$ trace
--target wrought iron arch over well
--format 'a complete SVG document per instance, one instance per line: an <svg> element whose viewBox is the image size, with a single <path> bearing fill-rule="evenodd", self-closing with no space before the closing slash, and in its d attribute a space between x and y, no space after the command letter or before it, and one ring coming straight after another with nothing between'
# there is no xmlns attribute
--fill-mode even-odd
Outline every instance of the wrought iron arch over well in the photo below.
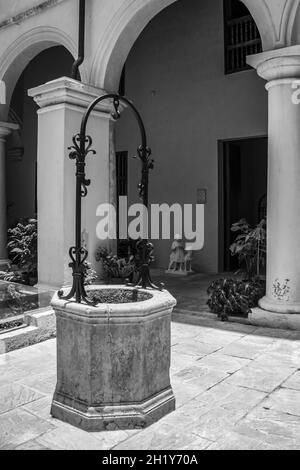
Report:
<svg viewBox="0 0 300 470"><path fill-rule="evenodd" d="M117 94L106 94L95 99L88 107L82 119L80 133L73 136L73 145L68 149L71 150L70 158L76 160L76 212L75 235L75 246L70 248L69 253L71 259L70 268L72 268L73 284L70 292L67 296L63 297L63 292L59 291L59 297L64 300L68 300L75 299L78 304L83 301L89 305L95 305L88 297L84 286L85 272L85 262L88 256L88 252L82 245L81 236L82 224L81 220L82 204L82 198L87 196L91 180L87 179L85 171L86 163L86 158L89 153L96 155L96 151L92 149L92 137L86 134L88 120L95 107L101 102L108 100L113 101L114 109L112 116L116 121L121 117L119 109L121 102L128 106L132 111L138 123L141 135L142 142L138 150L138 155L142 164L142 175L141 182L138 187L140 196L145 207L148 208L149 172L154 167L154 161L151 157L151 151L147 144L147 138L144 124L140 114L133 104L126 98ZM138 278L135 287L158 289L163 290L163 283L158 287L153 284L150 274L150 264L153 259L153 245L146 239L142 239L137 242Z"/></svg>

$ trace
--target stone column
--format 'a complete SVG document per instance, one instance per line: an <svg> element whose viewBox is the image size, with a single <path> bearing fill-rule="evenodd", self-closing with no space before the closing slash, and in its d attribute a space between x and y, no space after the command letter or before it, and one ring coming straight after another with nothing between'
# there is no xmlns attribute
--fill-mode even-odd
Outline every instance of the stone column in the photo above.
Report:
<svg viewBox="0 0 300 470"><path fill-rule="evenodd" d="M69 267L69 248L75 244L75 176L76 170L74 160L70 160L68 147L72 146L72 137L79 132L82 116L87 107L96 97L105 93L104 91L68 78L63 77L30 90L28 94L33 97L40 108L38 112L38 270L39 286L57 288L71 284L71 271ZM100 243L96 236L96 227L98 220L95 212L100 203L109 203L111 192L110 170L112 156L111 147L111 129L112 123L110 103L106 102L97 107L90 117L87 131L93 140L92 148L97 152L95 156L89 154L86 161L86 175L91 181L87 196L82 203L82 229L84 236L84 242L90 254L90 261L95 264L94 254L95 250Z"/></svg>
<svg viewBox="0 0 300 470"><path fill-rule="evenodd" d="M300 313L300 103L300 46L295 46L263 53L248 58L248 63L256 68L259 76L268 81L266 86L269 96L269 150L267 228L268 233L267 246L267 290L266 295L260 302L260 307L265 310L278 313Z"/></svg>
<svg viewBox="0 0 300 470"><path fill-rule="evenodd" d="M5 122L0 122L0 270L5 268L8 264L7 247L7 212L6 189L6 139L9 134L14 130L18 130L18 126L19 125Z"/></svg>

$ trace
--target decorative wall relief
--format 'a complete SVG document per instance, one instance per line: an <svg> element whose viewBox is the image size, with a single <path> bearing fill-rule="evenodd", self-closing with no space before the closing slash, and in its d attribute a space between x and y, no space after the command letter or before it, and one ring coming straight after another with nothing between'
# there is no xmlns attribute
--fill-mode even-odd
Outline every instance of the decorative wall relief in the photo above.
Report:
<svg viewBox="0 0 300 470"><path fill-rule="evenodd" d="M290 281L290 279L286 279L282 282L278 279L277 278L273 284L273 294L276 299L276 300L288 302L290 299L290 293L291 289L289 285Z"/></svg>

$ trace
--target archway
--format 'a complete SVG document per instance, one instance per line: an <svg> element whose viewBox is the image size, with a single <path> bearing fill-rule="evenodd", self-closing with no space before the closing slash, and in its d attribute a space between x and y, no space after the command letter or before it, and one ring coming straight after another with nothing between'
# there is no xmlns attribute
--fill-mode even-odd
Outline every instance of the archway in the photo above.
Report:
<svg viewBox="0 0 300 470"><path fill-rule="evenodd" d="M90 78L90 82L108 91L117 91L118 86L124 64L128 55L136 40L150 21L166 8L180 0L136 0L129 3L123 2L118 10L111 19L100 42L94 59ZM275 25L273 24L270 11L264 0L241 0L246 6L254 18L262 38L263 50L271 49L276 43L277 38L276 34Z"/></svg>
<svg viewBox="0 0 300 470"><path fill-rule="evenodd" d="M32 219L37 219L37 169L38 165L37 158L37 122L38 118L37 114L38 106L28 95L28 89L63 76L69 76L74 58L64 46L48 47L33 58L22 71L17 81L15 76L13 82L17 82L13 91L10 83L9 91L11 97L6 106L6 120L18 125L18 129L13 131L7 139L6 162L6 203L7 209L6 224L8 228L13 227L20 221ZM5 75L6 79L16 70L13 63ZM35 282L33 275L31 282Z"/></svg>
<svg viewBox="0 0 300 470"><path fill-rule="evenodd" d="M139 106L146 123L156 165L151 179L150 198L153 204L167 203L170 207L178 202L182 207L186 204L205 204L205 248L195 256L194 264L197 271L205 273L218 272L220 255L218 243L219 205L218 168L219 164L218 145L221 140L247 139L246 145L253 138L267 135L267 96L264 85L254 70L248 69L226 76L224 68L224 47L222 2L187 0L178 0L158 14L143 31L130 51L126 64L126 95ZM119 155L134 155L135 148L129 138L131 124L129 119L118 127L116 142ZM158 268L168 267L170 240L154 241ZM137 181L136 168L128 157L128 194L129 204L133 201Z"/></svg>
<svg viewBox="0 0 300 470"><path fill-rule="evenodd" d="M0 79L6 84L6 103L10 103L13 91L23 71L32 60L42 52L50 48L57 46L62 46L75 58L77 53L77 49L72 39L65 32L53 27L37 27L20 36L17 40L13 42L10 46L0 58ZM7 120L9 109L8 105L0 105L0 117L3 121ZM87 80L87 74L85 68L81 67L82 80Z"/></svg>
<svg viewBox="0 0 300 470"><path fill-rule="evenodd" d="M34 57L24 69L13 91L8 114L9 121L19 125L19 130L13 133L8 140L8 147L6 167L7 171L7 194L8 216L8 227L21 218L35 218L37 214L37 197L36 193L37 179L37 115L38 105L27 95L27 90L60 77L69 75L74 58L63 46L55 46L45 50Z"/></svg>

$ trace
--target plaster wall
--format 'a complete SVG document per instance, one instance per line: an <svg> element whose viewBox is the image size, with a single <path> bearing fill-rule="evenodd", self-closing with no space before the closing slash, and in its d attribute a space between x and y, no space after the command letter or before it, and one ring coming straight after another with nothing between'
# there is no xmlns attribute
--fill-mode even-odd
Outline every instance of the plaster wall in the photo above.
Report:
<svg viewBox="0 0 300 470"><path fill-rule="evenodd" d="M221 0L186 0L177 2L159 14L141 34L131 51L126 64L126 95L132 99L144 118L155 162L155 168L151 175L150 190L151 203L163 203L197 204L197 189L207 189L207 203L205 207L205 248L195 254L195 268L201 272L216 272L218 268L218 141L222 140L267 135L267 94L264 81L259 78L254 70L228 75L224 75L223 13ZM117 127L117 150L129 150L129 199L137 202L137 186L139 179L139 163L130 157L135 155L139 137L132 118L124 114ZM165 268L168 264L170 241L154 241L158 266Z"/></svg>

